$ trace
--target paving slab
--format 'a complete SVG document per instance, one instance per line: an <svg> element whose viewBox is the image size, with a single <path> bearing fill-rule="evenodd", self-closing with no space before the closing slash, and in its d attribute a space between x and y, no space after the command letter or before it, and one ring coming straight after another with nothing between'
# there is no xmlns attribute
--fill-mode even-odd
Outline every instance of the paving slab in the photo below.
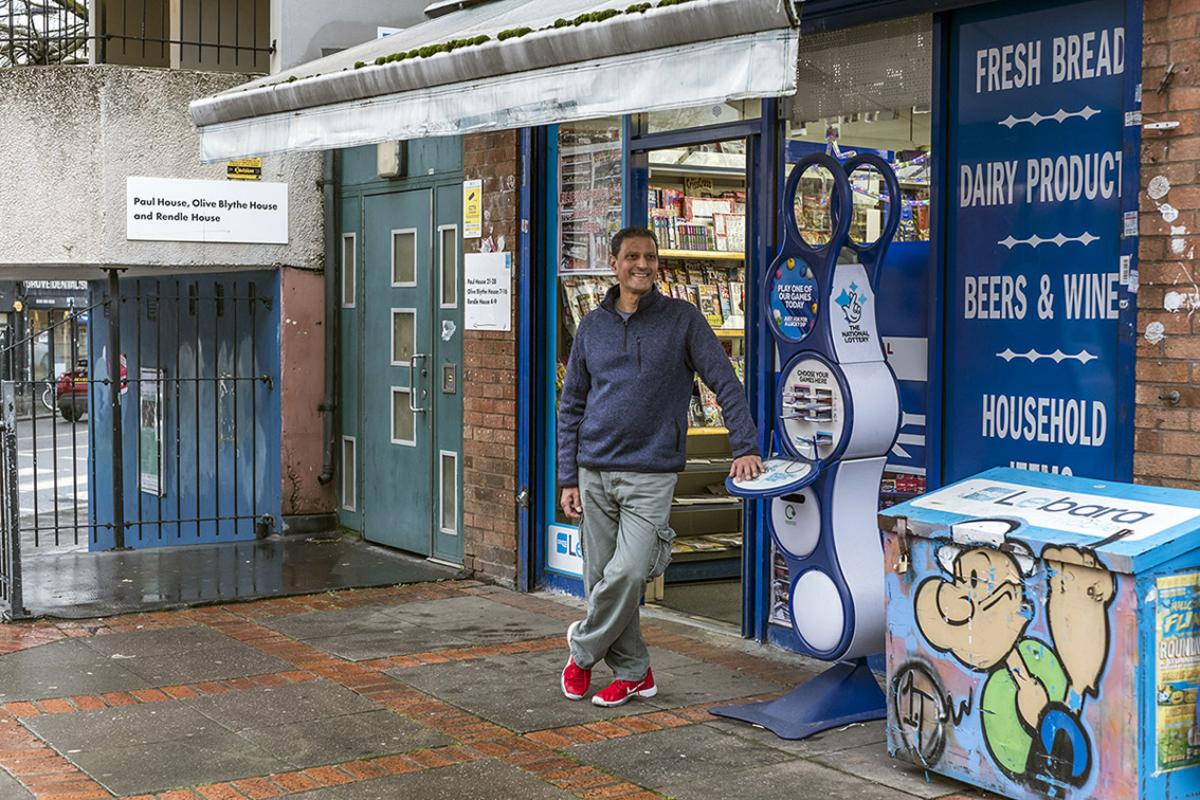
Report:
<svg viewBox="0 0 1200 800"><path fill-rule="evenodd" d="M665 708L708 703L716 704L733 699L776 692L784 688L779 685L721 665L698 662L688 665L670 665L654 669L655 680L660 693L650 702Z"/></svg>
<svg viewBox="0 0 1200 800"><path fill-rule="evenodd" d="M399 798L418 798L422 800L512 800L565 800L576 797L515 768L491 759L481 761L289 795L287 800L395 800Z"/></svg>
<svg viewBox="0 0 1200 800"><path fill-rule="evenodd" d="M228 732L223 727L191 706L176 702L162 702L70 714L42 715L22 720L28 728L61 753L70 754L98 747L127 747Z"/></svg>
<svg viewBox="0 0 1200 800"><path fill-rule="evenodd" d="M815 760L840 771L863 777L922 798L937 798L963 790L962 784L890 757L885 746L877 745L869 745L817 756Z"/></svg>
<svg viewBox="0 0 1200 800"><path fill-rule="evenodd" d="M782 739L770 730L747 723L714 718L708 725L735 736L806 758L826 754L833 754L844 750L871 745L886 751L886 724L883 720L851 725L844 728L827 731L805 739L795 740Z"/></svg>
<svg viewBox="0 0 1200 800"><path fill-rule="evenodd" d="M124 660L111 659L91 649L79 639L67 639L0 656L0 703L65 696L132 690L152 686L151 680L128 669Z"/></svg>
<svg viewBox="0 0 1200 800"><path fill-rule="evenodd" d="M586 723L610 718L659 710L666 706L648 702L630 703L615 709L598 708L586 700L572 702L563 697L559 678L566 658L565 645L563 651L498 656L479 660L388 670L388 674L407 684L449 703L501 725L523 732ZM699 663L685 656L651 649L652 660L686 669ZM612 678L606 667L598 667L593 674L593 689L600 689ZM672 704L671 694L662 697L666 705Z"/></svg>
<svg viewBox="0 0 1200 800"><path fill-rule="evenodd" d="M380 710L381 706L350 690L326 680L316 680L305 682L195 698L184 701L197 711L232 731L267 728L325 719L350 714Z"/></svg>
<svg viewBox="0 0 1200 800"><path fill-rule="evenodd" d="M407 623L424 627L464 639L474 644L492 644L553 636L565 636L566 626L562 621L540 614L520 609L482 597L467 596L400 604L386 607L390 613Z"/></svg>
<svg viewBox="0 0 1200 800"><path fill-rule="evenodd" d="M351 633L389 633L398 629L398 619L387 610L376 608L347 608L274 617L262 620L261 624L292 638L302 640L331 637Z"/></svg>
<svg viewBox="0 0 1200 800"><path fill-rule="evenodd" d="M203 650L164 655L135 657L120 662L129 670L145 678L156 686L167 686L219 680L292 670L293 666L287 662L230 639L228 644Z"/></svg>
<svg viewBox="0 0 1200 800"><path fill-rule="evenodd" d="M339 609L275 618L264 622L268 627L333 655L353 661L359 661L453 647L461 647L478 643L436 629L405 622L385 609Z"/></svg>
<svg viewBox="0 0 1200 800"><path fill-rule="evenodd" d="M601 742L573 746L569 755L579 760L657 791L669 785L714 781L734 770L761 769L795 760L790 754L762 746L703 725L668 729ZM710 791L707 797L721 797L720 793ZM782 791L776 797L787 796L788 792ZM741 796L738 792L729 796Z"/></svg>
<svg viewBox="0 0 1200 800"><path fill-rule="evenodd" d="M699 779L672 781L655 788L675 800L710 800L721 797L735 797L739 800L776 800L789 797L828 800L914 800L913 795L860 778L844 774L809 761L795 760L781 763L732 769Z"/></svg>
<svg viewBox="0 0 1200 800"><path fill-rule="evenodd" d="M185 786L193 786L263 775L289 770L291 766L233 733L224 731L194 737L126 747L100 747L66 755L69 760L114 794L120 796L153 793Z"/></svg>
<svg viewBox="0 0 1200 800"><path fill-rule="evenodd" d="M107 657L151 657L173 655L220 648L236 644L235 640L207 626L196 625L186 627L159 629L100 635L81 639L90 649Z"/></svg>
<svg viewBox="0 0 1200 800"><path fill-rule="evenodd" d="M17 781L1 768L0 771L0 800L34 800L34 795L27 790Z"/></svg>
<svg viewBox="0 0 1200 800"><path fill-rule="evenodd" d="M420 626L410 625L394 620L389 632L369 633L354 632L332 637L309 639L306 643L333 655L352 661L359 661L424 652L452 647L464 647L479 643Z"/></svg>
<svg viewBox="0 0 1200 800"><path fill-rule="evenodd" d="M284 725L243 729L240 735L265 751L299 768L304 768L452 744L453 740L438 732L386 710L345 715Z"/></svg>
<svg viewBox="0 0 1200 800"><path fill-rule="evenodd" d="M570 701L562 696L559 675L563 665L559 663L556 670L548 671L520 655L502 655L491 659L423 666L418 668L389 670L388 674L407 684L467 711L514 730L523 732L584 723L630 714L658 710L645 704L615 709L599 708L586 701Z"/></svg>

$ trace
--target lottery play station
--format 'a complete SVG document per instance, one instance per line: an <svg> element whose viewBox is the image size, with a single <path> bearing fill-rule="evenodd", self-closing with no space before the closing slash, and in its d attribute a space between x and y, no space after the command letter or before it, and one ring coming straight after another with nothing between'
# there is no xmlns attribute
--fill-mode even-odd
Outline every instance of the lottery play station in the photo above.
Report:
<svg viewBox="0 0 1200 800"><path fill-rule="evenodd" d="M888 744L892 756L1009 797L1151 799L1200 797L1200 720L1196 710L1200 683L1200 493L996 468L881 512L880 525L885 533Z"/></svg>

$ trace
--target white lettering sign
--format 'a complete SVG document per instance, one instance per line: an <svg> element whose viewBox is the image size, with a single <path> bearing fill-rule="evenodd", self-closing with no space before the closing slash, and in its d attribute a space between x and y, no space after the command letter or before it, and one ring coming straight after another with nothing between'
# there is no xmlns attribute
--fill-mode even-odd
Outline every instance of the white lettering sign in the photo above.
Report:
<svg viewBox="0 0 1200 800"><path fill-rule="evenodd" d="M1105 538L1121 531L1130 531L1122 540L1141 540L1200 517L1200 509L1031 486L976 478L921 497L911 501L914 506L973 517L1016 517L1035 526L1100 538Z"/></svg>
<svg viewBox="0 0 1200 800"><path fill-rule="evenodd" d="M127 177L127 239L134 240L280 244L288 244L288 184L280 183L214 181L145 177Z"/></svg>
<svg viewBox="0 0 1200 800"><path fill-rule="evenodd" d="M1042 85L1045 77L1054 83L1088 80L1122 74L1124 70L1125 44L1125 28L1117 27L1110 30L1106 29L1056 37L1049 41L1050 68L1048 76L1043 69L1044 42L1038 40L1024 41L976 50L975 55L975 93L983 93L1005 91Z"/></svg>
<svg viewBox="0 0 1200 800"><path fill-rule="evenodd" d="M511 331L512 298L512 278L511 253L471 253L464 256L464 324L466 330L482 330Z"/></svg>

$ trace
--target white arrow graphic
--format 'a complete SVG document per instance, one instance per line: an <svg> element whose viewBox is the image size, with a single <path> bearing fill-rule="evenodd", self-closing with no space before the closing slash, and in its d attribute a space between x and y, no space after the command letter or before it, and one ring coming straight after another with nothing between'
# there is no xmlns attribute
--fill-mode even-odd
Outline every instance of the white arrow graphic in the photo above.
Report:
<svg viewBox="0 0 1200 800"><path fill-rule="evenodd" d="M1085 105L1080 111L1068 112L1060 107L1054 114L1046 115L1035 112L1028 117L1018 118L1010 114L1006 119L999 121L999 125L1007 127L1011 129L1017 125L1027 123L1035 127L1042 122L1052 120L1061 123L1070 118L1077 117L1087 120L1102 112Z"/></svg>
<svg viewBox="0 0 1200 800"><path fill-rule="evenodd" d="M1007 348L996 355L1007 362L1017 358L1023 358L1033 363L1043 359L1048 359L1060 363L1065 360L1076 360L1085 365L1091 361L1099 358L1092 354L1085 349L1074 355L1064 353L1058 349L1051 353L1041 353L1033 348L1025 353L1016 353L1011 348Z"/></svg>
<svg viewBox="0 0 1200 800"><path fill-rule="evenodd" d="M1026 239L1017 239L1010 235L997 243L1011 250L1016 246L1024 244L1035 248L1043 244L1052 244L1061 247L1068 243L1077 242L1086 246L1094 242L1099 241L1099 237L1093 235L1086 231L1079 236L1069 237L1061 233L1049 238L1034 235Z"/></svg>

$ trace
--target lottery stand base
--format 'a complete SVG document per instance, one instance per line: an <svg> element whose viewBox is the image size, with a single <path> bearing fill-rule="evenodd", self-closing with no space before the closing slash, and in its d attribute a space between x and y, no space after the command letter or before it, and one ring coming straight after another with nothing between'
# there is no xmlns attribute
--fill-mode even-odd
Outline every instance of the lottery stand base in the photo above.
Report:
<svg viewBox="0 0 1200 800"><path fill-rule="evenodd" d="M791 740L803 739L821 732L851 724L883 719L887 716L886 699L865 659L861 658L848 662L840 662L776 700L765 702L726 706L710 709L711 714L756 725L771 731L781 738Z"/></svg>
<svg viewBox="0 0 1200 800"><path fill-rule="evenodd" d="M827 670L774 701L711 708L711 714L764 727L784 739L802 739L833 728L887 718L885 697L863 653L877 652L882 641L882 597L876 599L863 585L882 584L882 552L863 560L856 558L878 540L874 507L884 458L842 461L827 467L775 457L764 462L764 476L753 482L728 480L726 486L733 495L772 497L803 492L808 498L805 507L815 508L816 519L797 516L794 521L802 528L820 530L819 535L806 543L793 536L780 540L772 522L772 535L795 576L813 571L836 576L843 585L836 597L842 602L842 626L836 627L825 650L808 650L810 654L834 662ZM826 636L830 629L809 629L810 634ZM808 643L803 626L792 630ZM787 545L803 554L794 555Z"/></svg>

